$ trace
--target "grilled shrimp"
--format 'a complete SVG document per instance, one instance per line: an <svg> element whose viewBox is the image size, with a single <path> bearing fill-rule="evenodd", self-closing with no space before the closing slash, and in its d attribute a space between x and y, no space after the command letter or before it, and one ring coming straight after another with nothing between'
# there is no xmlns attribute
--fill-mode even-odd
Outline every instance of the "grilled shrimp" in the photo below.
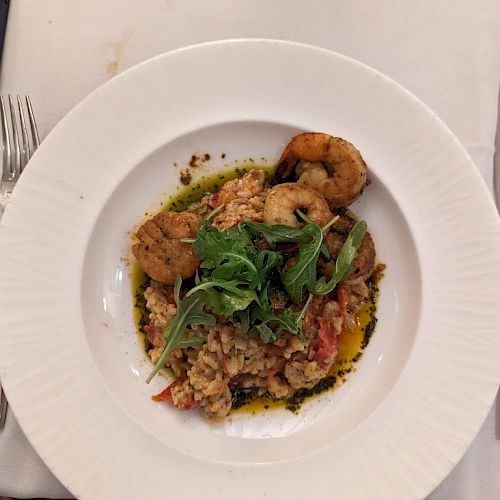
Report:
<svg viewBox="0 0 500 500"><path fill-rule="evenodd" d="M366 233L362 241L355 259L352 264L352 270L349 276L342 282L347 285L356 285L364 281L371 276L375 266L375 262L376 254L373 241L369 233ZM325 264L320 265L319 271L329 279L335 270L335 261L350 231L355 224L355 220L343 214L332 227L330 233L326 236L324 241L332 258L333 259Z"/></svg>
<svg viewBox="0 0 500 500"><path fill-rule="evenodd" d="M273 187L269 193L265 201L263 215L264 222L270 224L283 224L295 227L299 225L295 212L298 208L305 211L309 217L322 227L330 221L333 216L324 197L313 189L303 184L291 183L285 183Z"/></svg>
<svg viewBox="0 0 500 500"><path fill-rule="evenodd" d="M138 243L132 246L132 251L142 269L153 279L158 282L173 285L178 274L184 279L192 277L199 266L199 262L192 249L191 244L181 242L180 238L194 238L202 220L194 213L161 212L141 226L137 232Z"/></svg>
<svg viewBox="0 0 500 500"><path fill-rule="evenodd" d="M367 183L367 167L358 150L350 143L340 138L321 133L305 133L294 136L282 153L272 183L277 184L281 182L296 178L298 182L308 185L323 195L331 208L346 207L359 197Z"/></svg>

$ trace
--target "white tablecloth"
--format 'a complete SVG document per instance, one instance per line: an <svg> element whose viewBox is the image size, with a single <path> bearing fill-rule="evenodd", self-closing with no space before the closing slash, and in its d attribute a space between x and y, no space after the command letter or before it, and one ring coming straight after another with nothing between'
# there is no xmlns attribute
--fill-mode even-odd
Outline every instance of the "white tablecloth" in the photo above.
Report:
<svg viewBox="0 0 500 500"><path fill-rule="evenodd" d="M381 0L370 2L362 0L146 0L12 0L0 84L2 93L30 94L34 105L42 138L79 101L103 82L129 67L154 55L193 43L226 38L256 37L277 38L304 42L324 47L353 57L385 73L405 86L433 109L447 124L467 149L487 183L491 187L500 72L500 0L421 0L417 1ZM460 463L429 498L433 500L496 500L500 498L500 442L494 439L495 416L493 408L481 431ZM13 414L9 412L6 428L0 434L0 494L22 497L70 497L70 493L53 477L29 445L15 421Z"/></svg>

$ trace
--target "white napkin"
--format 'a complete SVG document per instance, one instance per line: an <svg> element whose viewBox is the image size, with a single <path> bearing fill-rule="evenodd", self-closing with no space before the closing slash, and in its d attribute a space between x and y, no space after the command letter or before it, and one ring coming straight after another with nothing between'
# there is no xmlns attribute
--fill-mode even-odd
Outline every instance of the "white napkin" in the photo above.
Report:
<svg viewBox="0 0 500 500"><path fill-rule="evenodd" d="M27 440L17 422L11 409L9 407L7 416L5 428L0 431L0 495L18 498L33 498L38 497L57 498L72 498L71 493L63 487L41 460Z"/></svg>
<svg viewBox="0 0 500 500"><path fill-rule="evenodd" d="M83 97L107 79L130 66L156 54L194 43L225 38L257 37L278 38L308 43L344 53L370 65L397 80L420 98L442 118L468 150L487 183L491 187L493 150L500 72L500 2L496 0L421 0L417 2L345 0L203 0L150 0L144 3L133 0L84 0L69 2L58 0L17 0L12 2L4 55L2 93L26 93L32 96L42 137ZM437 490L429 497L433 500L497 500L500 496L500 442L493 439L494 416L492 411L466 456ZM67 492L47 470L25 439L9 411L6 428L0 433L0 494L20 497L51 496L55 498L69 496Z"/></svg>

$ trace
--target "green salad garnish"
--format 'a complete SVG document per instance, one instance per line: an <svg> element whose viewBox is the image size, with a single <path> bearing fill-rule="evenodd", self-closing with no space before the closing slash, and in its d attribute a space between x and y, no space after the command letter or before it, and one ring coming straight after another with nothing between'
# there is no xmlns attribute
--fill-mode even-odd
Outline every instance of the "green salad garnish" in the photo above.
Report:
<svg viewBox="0 0 500 500"><path fill-rule="evenodd" d="M317 276L317 264L320 254L330 256L323 242L323 231L336 221L338 216L323 228L303 214L298 212L306 224L301 228L244 221L231 228L221 231L210 225L213 216L223 207L219 206L204 219L194 240L184 240L192 243L194 251L201 262L194 286L180 299L181 278L176 279L174 292L177 309L176 315L164 332L165 344L164 351L146 381L150 381L162 367L167 357L173 350L202 343L203 339L191 335L189 327L196 325L216 325L214 314L223 316L240 325L243 332L260 338L265 342L275 342L285 331L299 335L305 341L301 331L302 321L314 295L324 295L334 290L337 285L351 273L352 265L367 229L366 221L358 221L350 232L336 260L335 272L330 280ZM283 254L287 254L292 247L296 254L296 260L293 266L285 266ZM273 301L283 303L277 316ZM212 314L204 312L207 305ZM287 296L294 307L288 306Z"/></svg>

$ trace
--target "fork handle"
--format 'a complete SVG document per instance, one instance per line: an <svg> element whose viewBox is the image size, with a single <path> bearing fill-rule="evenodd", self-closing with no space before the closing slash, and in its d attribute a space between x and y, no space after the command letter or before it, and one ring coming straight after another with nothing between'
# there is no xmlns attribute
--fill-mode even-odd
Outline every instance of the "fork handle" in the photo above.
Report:
<svg viewBox="0 0 500 500"><path fill-rule="evenodd" d="M3 52L3 47L5 38L9 8L10 0L0 0L0 66L1 64L1 59Z"/></svg>
<svg viewBox="0 0 500 500"><path fill-rule="evenodd" d="M8 405L7 400L5 394L1 385L0 386L0 429L4 428L7 413L7 409Z"/></svg>

